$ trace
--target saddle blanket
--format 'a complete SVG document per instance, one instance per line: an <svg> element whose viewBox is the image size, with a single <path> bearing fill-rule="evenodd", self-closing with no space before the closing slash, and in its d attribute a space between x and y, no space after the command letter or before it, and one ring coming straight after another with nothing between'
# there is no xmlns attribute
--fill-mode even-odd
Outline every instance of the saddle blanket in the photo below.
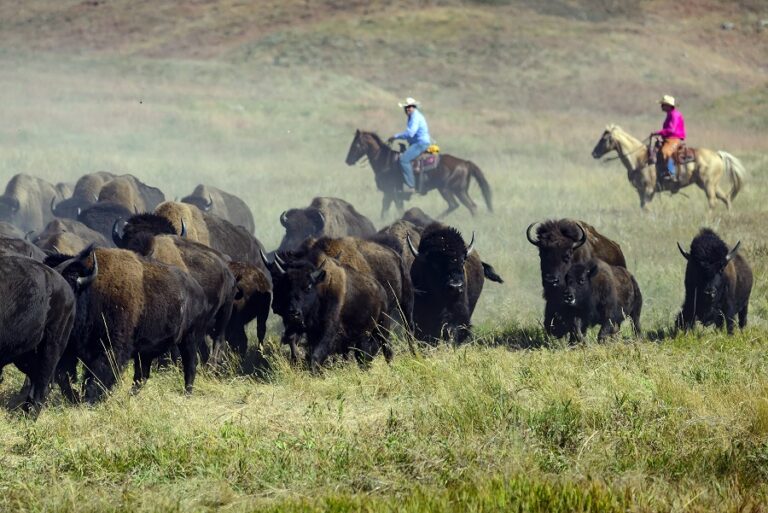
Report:
<svg viewBox="0 0 768 513"><path fill-rule="evenodd" d="M413 168L415 173L419 173L426 172L436 169L439 165L440 159L440 155L437 153L428 153L423 153L413 161Z"/></svg>

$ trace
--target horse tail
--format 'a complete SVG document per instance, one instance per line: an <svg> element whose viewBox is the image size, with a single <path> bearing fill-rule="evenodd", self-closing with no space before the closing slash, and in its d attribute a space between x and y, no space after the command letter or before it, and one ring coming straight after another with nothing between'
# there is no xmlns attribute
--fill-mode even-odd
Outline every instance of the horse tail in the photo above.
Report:
<svg viewBox="0 0 768 513"><path fill-rule="evenodd" d="M475 179L480 187L486 204L489 211L493 213L492 202L492 195L490 186L483 173L477 165L470 161L467 161L470 176Z"/></svg>
<svg viewBox="0 0 768 513"><path fill-rule="evenodd" d="M732 188L729 194L730 199L733 200L741 190L746 172L745 168L739 159L729 153L722 151L718 151L719 156L723 159L726 169L732 183Z"/></svg>

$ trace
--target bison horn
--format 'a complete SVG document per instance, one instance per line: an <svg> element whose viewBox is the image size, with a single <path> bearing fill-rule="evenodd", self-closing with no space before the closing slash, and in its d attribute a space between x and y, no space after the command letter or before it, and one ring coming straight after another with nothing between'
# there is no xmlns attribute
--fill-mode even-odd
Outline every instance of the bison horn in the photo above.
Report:
<svg viewBox="0 0 768 513"><path fill-rule="evenodd" d="M283 212L280 216L280 222L282 226L287 228L287 213L288 212L284 211Z"/></svg>
<svg viewBox="0 0 768 513"><path fill-rule="evenodd" d="M415 247L410 237L410 234L406 234L406 239L408 246L414 257L418 257L419 256L419 252L418 251Z"/></svg>
<svg viewBox="0 0 768 513"><path fill-rule="evenodd" d="M184 219L182 219L181 222L181 228L180 237L185 238L187 237L187 228Z"/></svg>
<svg viewBox="0 0 768 513"><path fill-rule="evenodd" d="M94 193L93 195L94 201L94 202L98 202L99 200L98 195Z"/></svg>
<svg viewBox="0 0 768 513"><path fill-rule="evenodd" d="M475 238L475 233L473 230L471 240L469 246L467 247L466 254L467 257L471 254L474 248Z"/></svg>
<svg viewBox="0 0 768 513"><path fill-rule="evenodd" d="M117 247L122 247L122 236L119 231L118 226L122 218L115 219L112 229L112 239L114 243Z"/></svg>
<svg viewBox="0 0 768 513"><path fill-rule="evenodd" d="M572 246L572 249L577 249L583 245L587 240L587 236L585 231L581 226L580 224L576 223L576 225L579 229L581 233L581 235L580 239L574 242Z"/></svg>
<svg viewBox="0 0 768 513"><path fill-rule="evenodd" d="M270 263L267 257L264 253L262 249L259 249L260 256L266 267L270 270L275 269L281 274L285 274L286 272L280 264L276 261Z"/></svg>
<svg viewBox="0 0 768 513"><path fill-rule="evenodd" d="M285 261L281 258L277 252L275 252L274 256L274 260L282 265L285 265Z"/></svg>
<svg viewBox="0 0 768 513"><path fill-rule="evenodd" d="M134 210L134 214L139 214L139 212L140 214L139 209L138 209L136 204L134 204L133 207Z"/></svg>
<svg viewBox="0 0 768 513"><path fill-rule="evenodd" d="M55 196L51 198L50 207L51 213L55 216L56 216L55 209L55 204L56 200Z"/></svg>
<svg viewBox="0 0 768 513"><path fill-rule="evenodd" d="M209 193L208 203L204 206L203 211L207 212L210 211L213 205L213 200L211 194Z"/></svg>
<svg viewBox="0 0 768 513"><path fill-rule="evenodd" d="M81 207L78 207L77 210L77 216L79 217L81 213L82 210Z"/></svg>
<svg viewBox="0 0 768 513"><path fill-rule="evenodd" d="M731 251L730 250L726 257L726 262L730 261L736 254L740 246L741 242L742 241L738 241Z"/></svg>
<svg viewBox="0 0 768 513"><path fill-rule="evenodd" d="M684 250L679 242L677 242L677 246L682 256L687 260L689 259L690 255Z"/></svg>
<svg viewBox="0 0 768 513"><path fill-rule="evenodd" d="M91 283L97 278L98 274L98 264L97 257L95 252L93 252L93 265L92 272L88 276L78 277L76 281L79 288L81 289L85 287Z"/></svg>
<svg viewBox="0 0 768 513"><path fill-rule="evenodd" d="M526 236L528 240L532 245L539 246L539 241L535 239L531 236L531 231L533 227L538 223L534 222L529 225L526 231Z"/></svg>

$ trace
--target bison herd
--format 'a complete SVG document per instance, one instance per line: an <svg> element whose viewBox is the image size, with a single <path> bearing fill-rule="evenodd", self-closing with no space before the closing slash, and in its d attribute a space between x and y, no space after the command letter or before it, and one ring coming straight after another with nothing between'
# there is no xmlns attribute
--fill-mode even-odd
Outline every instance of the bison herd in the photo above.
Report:
<svg viewBox="0 0 768 513"><path fill-rule="evenodd" d="M459 344L471 336L471 318L486 280L504 283L491 265L481 260L474 232L468 243L455 228L436 222L416 207L380 231L350 204L338 198L318 197L307 207L287 210L278 217L286 232L277 250L268 253L255 236L253 215L241 198L204 184L179 201L167 201L163 193L132 176L100 172L82 176L73 186L51 183L26 175L14 175L0 199L0 270L4 292L0 312L0 368L13 362L26 376L23 408L35 412L42 406L52 382L56 381L67 400L95 402L104 396L131 359L134 366L134 385L137 389L149 378L153 361L180 358L187 392L192 391L198 361L216 363L228 346L242 356L247 349L246 325L255 320L259 349L264 339L269 308L283 320L283 339L296 363L302 344L307 366L317 372L331 355L352 356L364 367L381 351L388 362L393 357L392 333L434 344L443 339ZM638 335L643 298L619 245L582 221L563 219L529 225L526 238L539 249L545 310L544 327L547 334L580 342L589 327L600 325L598 340L616 333L624 319L629 317ZM731 249L713 232L705 229L693 239L689 251L679 248L687 263L685 277L686 297L675 328L688 330L696 320L732 330L738 316L739 327L745 327L753 274L736 246Z"/></svg>

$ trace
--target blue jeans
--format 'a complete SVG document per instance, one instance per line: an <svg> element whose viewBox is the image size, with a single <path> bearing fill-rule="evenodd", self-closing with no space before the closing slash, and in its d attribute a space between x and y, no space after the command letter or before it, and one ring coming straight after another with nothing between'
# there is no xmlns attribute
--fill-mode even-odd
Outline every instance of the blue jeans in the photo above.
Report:
<svg viewBox="0 0 768 513"><path fill-rule="evenodd" d="M421 142L417 142L409 146L409 147L400 157L400 164L402 169L403 177L406 186L413 188L415 188L415 183L412 165L412 161L425 151L429 145L429 143Z"/></svg>
<svg viewBox="0 0 768 513"><path fill-rule="evenodd" d="M676 168L674 163L674 159L670 157L667 162L667 168L670 175L670 176L674 177L676 173Z"/></svg>

